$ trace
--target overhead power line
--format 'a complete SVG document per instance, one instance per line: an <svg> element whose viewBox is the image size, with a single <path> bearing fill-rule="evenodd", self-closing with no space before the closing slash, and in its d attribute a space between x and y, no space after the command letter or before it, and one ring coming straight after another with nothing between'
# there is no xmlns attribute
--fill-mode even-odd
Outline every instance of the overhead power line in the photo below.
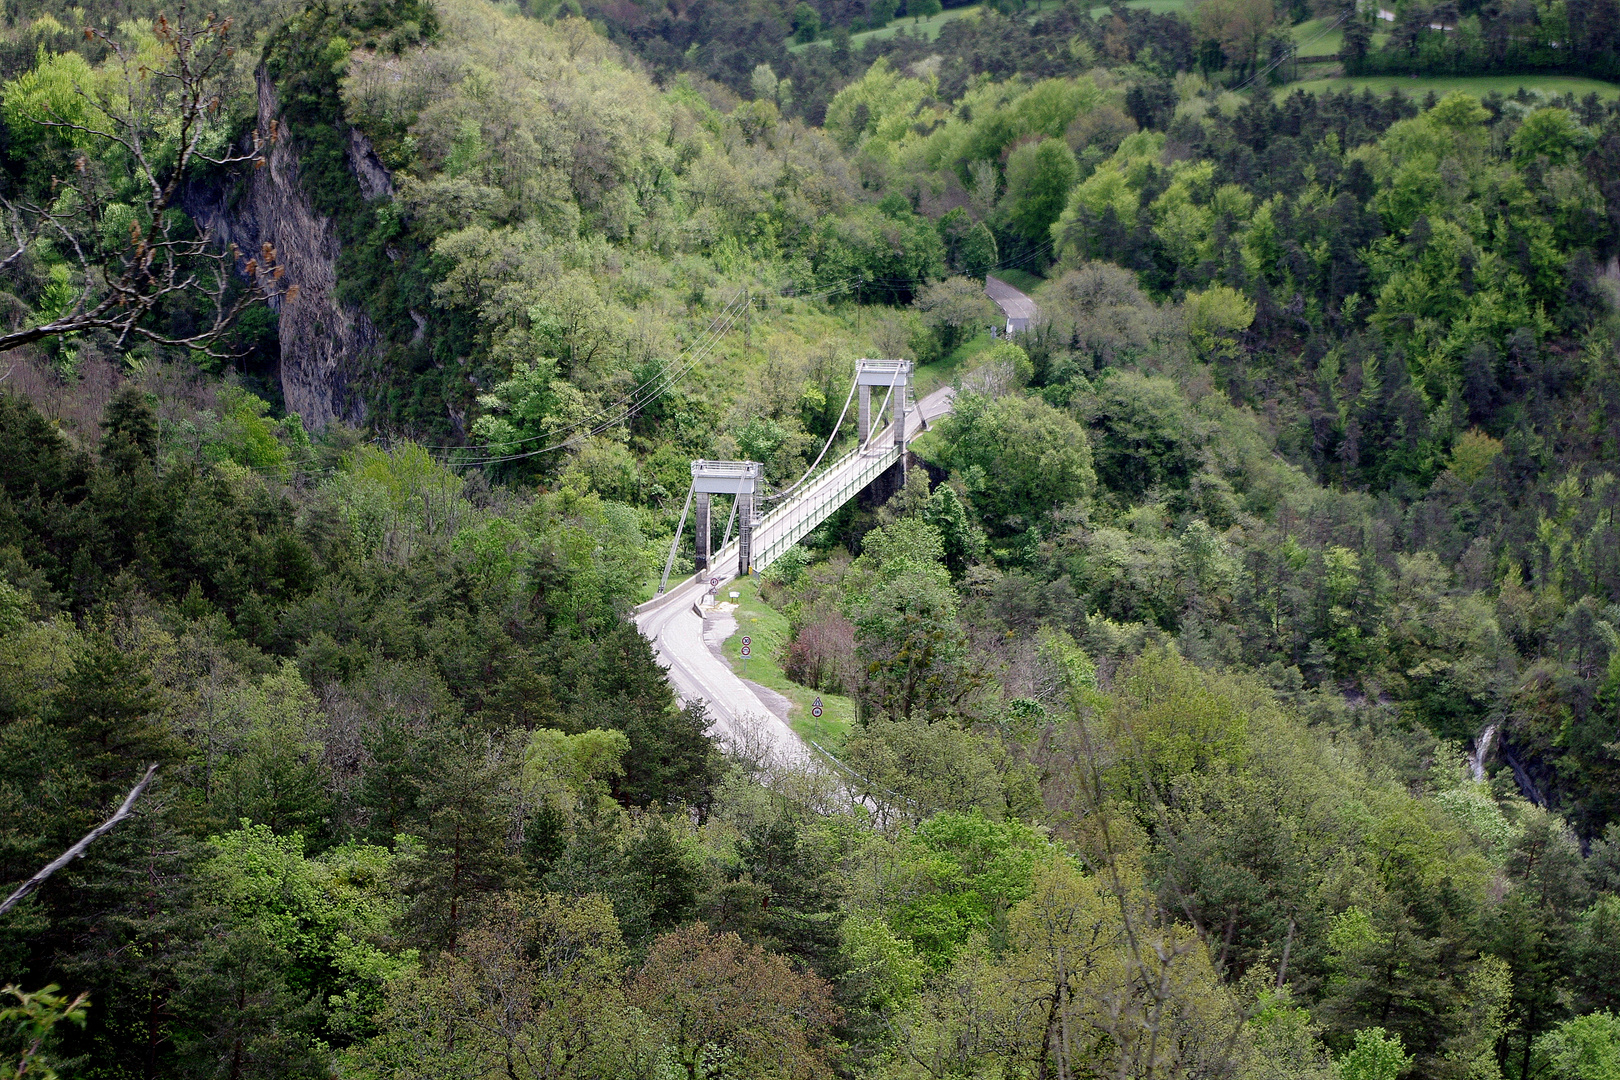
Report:
<svg viewBox="0 0 1620 1080"><path fill-rule="evenodd" d="M740 289L698 338L670 360L661 362L657 371L641 383L627 391L616 401L601 408L594 414L564 427L517 439L502 445L518 445L552 438L576 430L601 416L605 410L614 409L634 399L664 378L670 369L694 349L707 346L720 322L732 314L732 310L740 300L745 300L746 290ZM447 445L423 445L423 449L450 451L476 449L478 444L451 444Z"/></svg>
<svg viewBox="0 0 1620 1080"><path fill-rule="evenodd" d="M697 340L669 361L660 364L657 371L607 406L588 416L566 425L499 444L503 448L547 440L551 445L521 452L451 460L454 465L487 465L528 458L561 449L582 429L591 424L589 435L599 434L640 411L679 385L732 327L753 302L746 289L739 289ZM861 276L850 277L796 298L809 302L827 299L853 289L872 286L915 286L916 279ZM1053 243L1049 241L1017 258L999 262L990 270L1011 269L1028 264L1053 249ZM493 450L496 444L420 444L425 450L455 453ZM601 420L607 410L621 410L605 420Z"/></svg>

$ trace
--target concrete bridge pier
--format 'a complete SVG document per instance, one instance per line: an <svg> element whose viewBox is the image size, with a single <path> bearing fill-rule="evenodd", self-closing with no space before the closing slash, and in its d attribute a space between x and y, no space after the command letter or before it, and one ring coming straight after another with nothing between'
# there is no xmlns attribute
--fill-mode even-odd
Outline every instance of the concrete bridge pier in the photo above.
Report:
<svg viewBox="0 0 1620 1080"><path fill-rule="evenodd" d="M729 494L736 498L735 510L739 532L739 575L746 575L750 569L756 498L764 486L764 467L761 463L744 461L709 461L699 460L692 463L693 490L696 498L696 563L699 570L711 569L713 555L711 533L711 503L713 494Z"/></svg>
<svg viewBox="0 0 1620 1080"><path fill-rule="evenodd" d="M886 414L891 421L898 417L896 445L902 448L906 445L904 435L904 404L906 400L912 368L910 361L903 360L863 358L857 361L857 379L859 399L858 432L860 445L865 446L872 435L871 397L875 389L887 398Z"/></svg>
<svg viewBox="0 0 1620 1080"><path fill-rule="evenodd" d="M755 522L755 496L751 494L739 494L737 498L738 536L738 576L746 576L750 571L752 564L752 541Z"/></svg>
<svg viewBox="0 0 1620 1080"><path fill-rule="evenodd" d="M712 539L711 518L712 494L706 491L700 491L695 494L694 518L695 567L699 571L706 570L710 564Z"/></svg>
<svg viewBox="0 0 1620 1080"><path fill-rule="evenodd" d="M864 497L877 505L905 485L907 453L906 408L912 364L905 360L862 358L857 363L857 381L860 401L858 427L860 446L866 446L872 434L871 398L875 389L887 398L887 406L880 405L892 428L895 447L901 452L897 464L875 480Z"/></svg>

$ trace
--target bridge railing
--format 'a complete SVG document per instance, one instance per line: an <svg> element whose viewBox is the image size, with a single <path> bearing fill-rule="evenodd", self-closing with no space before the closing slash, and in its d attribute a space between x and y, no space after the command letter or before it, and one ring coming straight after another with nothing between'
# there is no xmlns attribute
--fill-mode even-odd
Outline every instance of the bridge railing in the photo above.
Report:
<svg viewBox="0 0 1620 1080"><path fill-rule="evenodd" d="M752 566L762 571L836 512L842 505L900 460L901 450L892 444L892 426L872 436L866 449L855 448L825 468L801 494L796 495L756 522L752 542ZM638 616L675 603L690 603L709 589L709 582L724 583L734 579L738 544L736 537L711 555L710 568L671 585L665 593L637 606ZM908 413L913 402L906 402Z"/></svg>
<svg viewBox="0 0 1620 1080"><path fill-rule="evenodd" d="M891 444L866 450L856 449L845 455L812 484L810 488L764 517L754 528L752 564L756 570L763 570L900 459L901 450Z"/></svg>

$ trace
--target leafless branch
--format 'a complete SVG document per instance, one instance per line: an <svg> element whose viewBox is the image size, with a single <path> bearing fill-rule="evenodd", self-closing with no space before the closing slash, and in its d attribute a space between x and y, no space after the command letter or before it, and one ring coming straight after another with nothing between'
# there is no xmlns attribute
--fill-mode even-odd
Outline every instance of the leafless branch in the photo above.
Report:
<svg viewBox="0 0 1620 1080"><path fill-rule="evenodd" d="M85 36L105 43L122 71L121 95L74 88L86 115L72 118L46 106L33 122L120 148L129 164L128 180L146 192L130 219L128 243L103 251L104 185L88 155L79 156L70 180L54 180L51 200L42 206L20 202L0 205L11 239L0 272L8 270L47 235L78 263L80 294L69 309L42 323L0 335L0 352L50 337L95 330L115 332L120 348L137 339L224 356L215 346L249 307L274 297L293 298L275 249L266 243L255 256L218 245L208 231L195 232L174 204L195 165L261 167L279 131L254 131L244 143L211 152L208 137L220 130L232 47L229 43L231 21L210 15L199 25L188 24L184 5L173 22L161 16L154 30L168 58L162 68L143 67L124 44L100 29L86 28ZM148 318L164 301L184 297L201 298L213 310L199 332L173 337L150 325ZM154 138L161 127L177 131L172 143Z"/></svg>
<svg viewBox="0 0 1620 1080"><path fill-rule="evenodd" d="M134 805L153 779L159 766L153 763L148 769L144 777L130 792L118 810L108 819L87 834L55 860L48 864L11 894L6 900L0 903L0 915L3 915L47 880L51 875L82 855L91 844L131 815Z"/></svg>

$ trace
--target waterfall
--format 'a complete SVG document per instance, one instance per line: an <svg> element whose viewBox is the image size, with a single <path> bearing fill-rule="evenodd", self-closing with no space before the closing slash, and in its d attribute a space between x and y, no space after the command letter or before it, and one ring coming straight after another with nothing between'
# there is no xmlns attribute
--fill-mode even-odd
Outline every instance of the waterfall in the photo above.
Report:
<svg viewBox="0 0 1620 1080"><path fill-rule="evenodd" d="M1496 736L1500 724L1500 720L1493 720L1484 727L1476 738L1475 746L1469 757L1469 767L1474 782L1482 782L1485 778L1484 766Z"/></svg>

